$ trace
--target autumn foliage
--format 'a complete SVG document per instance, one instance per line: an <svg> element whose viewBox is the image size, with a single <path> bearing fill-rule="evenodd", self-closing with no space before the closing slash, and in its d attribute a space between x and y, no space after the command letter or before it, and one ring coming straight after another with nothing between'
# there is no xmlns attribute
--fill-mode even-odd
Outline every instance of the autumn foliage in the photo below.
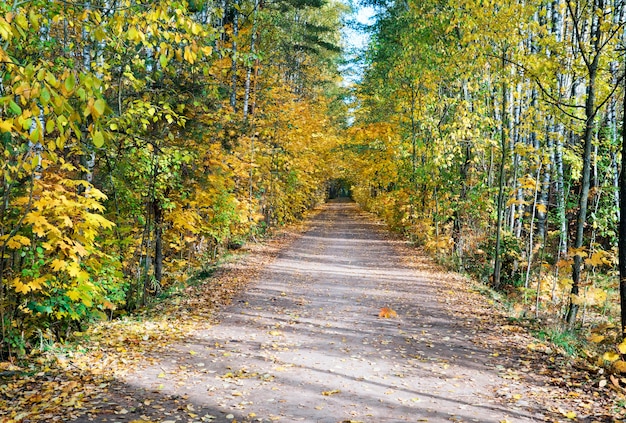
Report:
<svg viewBox="0 0 626 423"><path fill-rule="evenodd" d="M303 2L262 5L258 2L218 4L180 1L171 2L101 1L78 2L36 1L0 4L0 137L2 153L2 204L0 208L0 291L1 355L20 353L53 339L63 339L90 319L107 319L135 309L215 260L229 245L236 245L263 234L269 227L290 222L326 197L325 183L333 174L332 150L338 141L337 118L330 119L328 110L337 104L328 87L337 87L337 70L333 63L337 54L339 6Z"/></svg>
<svg viewBox="0 0 626 423"><path fill-rule="evenodd" d="M470 1L370 2L378 13L365 59L366 68L363 79L355 88L355 121L348 133L349 142L343 150L353 169L353 197L449 266L471 274L521 300L527 313L563 318L571 329L581 322L617 315L617 265L621 147L620 126L623 120L623 64L624 4L593 1L519 2L482 2Z"/></svg>
<svg viewBox="0 0 626 423"><path fill-rule="evenodd" d="M382 307L379 312L379 313L378 317L383 318L395 318L398 316L396 311L388 307Z"/></svg>

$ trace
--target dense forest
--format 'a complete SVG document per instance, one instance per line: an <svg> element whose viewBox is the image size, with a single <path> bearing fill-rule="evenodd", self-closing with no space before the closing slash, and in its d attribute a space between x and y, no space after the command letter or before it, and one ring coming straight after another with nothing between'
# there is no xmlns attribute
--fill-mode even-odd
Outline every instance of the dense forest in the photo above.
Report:
<svg viewBox="0 0 626 423"><path fill-rule="evenodd" d="M264 234L267 228L300 218L305 210L323 200L334 168L332 150L337 144L345 108L339 83L340 25L346 6L314 0L246 1L240 0L214 1L89 0L85 2L36 0L0 3L0 125L2 148L0 227L0 313L2 352L4 357L32 349L34 340L62 340L88 320L113 318L141 307L172 285L186 280L198 269L211 263L223 250Z"/></svg>
<svg viewBox="0 0 626 423"><path fill-rule="evenodd" d="M218 0L212 1L88 0L84 2L28 0L0 4L0 137L2 144L0 227L0 316L3 358L25 352L43 339L61 340L90 321L115 318L144 306L173 285L184 282L227 250L263 236L269 228L295 221L334 191L350 189L353 198L451 268L471 274L514 299L520 316L551 317L569 328L592 328L591 338L611 351L619 340L620 255L626 279L626 248L619 248L620 222L626 235L626 164L622 159L625 92L625 9L622 1L364 1L375 13L369 44L359 59L364 72L353 86L341 79L346 43L341 34L355 5L319 0Z"/></svg>
<svg viewBox="0 0 626 423"><path fill-rule="evenodd" d="M355 123L348 130L350 141L346 150L357 166L353 197L452 267L474 274L492 286L517 298L523 310L519 315L552 317L572 328L592 324L600 333L593 336L597 342L619 335L619 250L626 263L626 248L618 249L620 213L624 224L626 194L619 195L626 174L621 156L624 117L624 3L620 1L458 1L426 1L414 2L371 2L379 16L372 28L372 40L365 57L365 75L356 90Z"/></svg>

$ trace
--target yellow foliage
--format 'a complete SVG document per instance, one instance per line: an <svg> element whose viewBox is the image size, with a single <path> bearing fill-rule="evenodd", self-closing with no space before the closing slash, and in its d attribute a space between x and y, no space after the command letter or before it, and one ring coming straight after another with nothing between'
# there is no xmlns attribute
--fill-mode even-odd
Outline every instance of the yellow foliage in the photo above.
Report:
<svg viewBox="0 0 626 423"><path fill-rule="evenodd" d="M572 294L570 295L571 303L573 304L580 305L584 304L584 297L580 295Z"/></svg>
<svg viewBox="0 0 626 423"><path fill-rule="evenodd" d="M23 236L19 235L16 235L12 237L6 242L6 244L9 249L18 249L31 244L29 239Z"/></svg>
<svg viewBox="0 0 626 423"><path fill-rule="evenodd" d="M620 355L612 351L607 351L609 352L605 352L602 357L603 357L604 360L612 363L620 359Z"/></svg>
<svg viewBox="0 0 626 423"><path fill-rule="evenodd" d="M589 341L594 343L598 343L602 342L605 338L606 337L598 334L594 334L589 337Z"/></svg>
<svg viewBox="0 0 626 423"><path fill-rule="evenodd" d="M587 246L583 246L579 248L573 248L573 247L568 250L568 256L571 257L578 256L582 258L584 258L588 256L587 250Z"/></svg>
<svg viewBox="0 0 626 423"><path fill-rule="evenodd" d="M619 373L626 373L626 361L620 360L616 361L612 364L612 368L615 369L613 370Z"/></svg>
<svg viewBox="0 0 626 423"><path fill-rule="evenodd" d="M613 265L613 260L612 255L610 252L602 250L598 250L591 254L590 258L585 259L585 264L595 267L605 265Z"/></svg>

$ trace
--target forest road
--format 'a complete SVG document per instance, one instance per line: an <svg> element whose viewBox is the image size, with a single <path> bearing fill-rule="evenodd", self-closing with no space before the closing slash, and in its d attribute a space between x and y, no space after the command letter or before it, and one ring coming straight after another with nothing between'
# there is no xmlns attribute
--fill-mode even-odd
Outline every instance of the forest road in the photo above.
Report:
<svg viewBox="0 0 626 423"><path fill-rule="evenodd" d="M161 352L157 362L130 373L125 382L128 389L146 393L148 408L124 419L131 422L139 414L150 417L158 410L161 422L335 422L534 422L546 420L546 410L525 399L526 382L503 377L498 354L474 341L485 333L482 329L473 328L452 312L437 287L436 273L409 267L402 251L410 251L386 232L384 225L373 220L352 202L330 202L311 222L309 229L284 250L251 284L249 289L218 314L219 324ZM379 318L381 307L393 308L398 317ZM92 416L91 421L120 421L124 416ZM509 400L503 398L502 392L510 393Z"/></svg>

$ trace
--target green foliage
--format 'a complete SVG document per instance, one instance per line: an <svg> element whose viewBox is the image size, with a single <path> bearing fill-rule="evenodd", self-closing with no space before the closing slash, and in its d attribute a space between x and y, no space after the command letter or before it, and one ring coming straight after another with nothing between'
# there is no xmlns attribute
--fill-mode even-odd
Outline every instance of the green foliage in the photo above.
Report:
<svg viewBox="0 0 626 423"><path fill-rule="evenodd" d="M542 340L550 342L553 345L566 355L570 357L577 357L581 348L581 344L579 339L575 333L559 327L545 327L547 328L540 329L533 333L533 335Z"/></svg>
<svg viewBox="0 0 626 423"><path fill-rule="evenodd" d="M135 2L124 0L110 4L98 0L77 4L40 0L0 5L0 151L2 155L0 185L0 317L3 321L0 354L22 353L35 345L39 333L62 339L89 320L112 318L148 303L171 286L183 284L196 268L207 267L229 243L246 241L248 236L264 232L269 225L292 221L323 198L323 185L332 176L332 149L339 139L334 126L346 119L327 116L341 94L337 68L339 31L343 6L304 1L299 7L284 2L259 9L255 2L239 2L239 9L222 11L198 2ZM239 13L237 34L231 18ZM332 95L326 96L322 88L331 86ZM240 110L245 97L247 110Z"/></svg>
<svg viewBox="0 0 626 423"><path fill-rule="evenodd" d="M617 182L620 167L618 127L623 105L621 86L617 83L623 71L620 42L624 29L617 7L577 2L494 2L465 0L460 3L435 1L407 2L375 2L378 14L366 56L366 67L362 81L355 87L354 118L343 152L355 199L440 260L470 273L515 296L521 293L526 305L533 296L536 315L545 312L561 318L563 307L580 305L589 312L588 297L575 291L597 294L599 273L614 271L617 261L591 254L614 251L617 244ZM495 231L504 234L499 254L495 252ZM501 273L498 281L494 271L501 257ZM581 28L596 31L594 37ZM573 259L583 252L583 260Z"/></svg>

